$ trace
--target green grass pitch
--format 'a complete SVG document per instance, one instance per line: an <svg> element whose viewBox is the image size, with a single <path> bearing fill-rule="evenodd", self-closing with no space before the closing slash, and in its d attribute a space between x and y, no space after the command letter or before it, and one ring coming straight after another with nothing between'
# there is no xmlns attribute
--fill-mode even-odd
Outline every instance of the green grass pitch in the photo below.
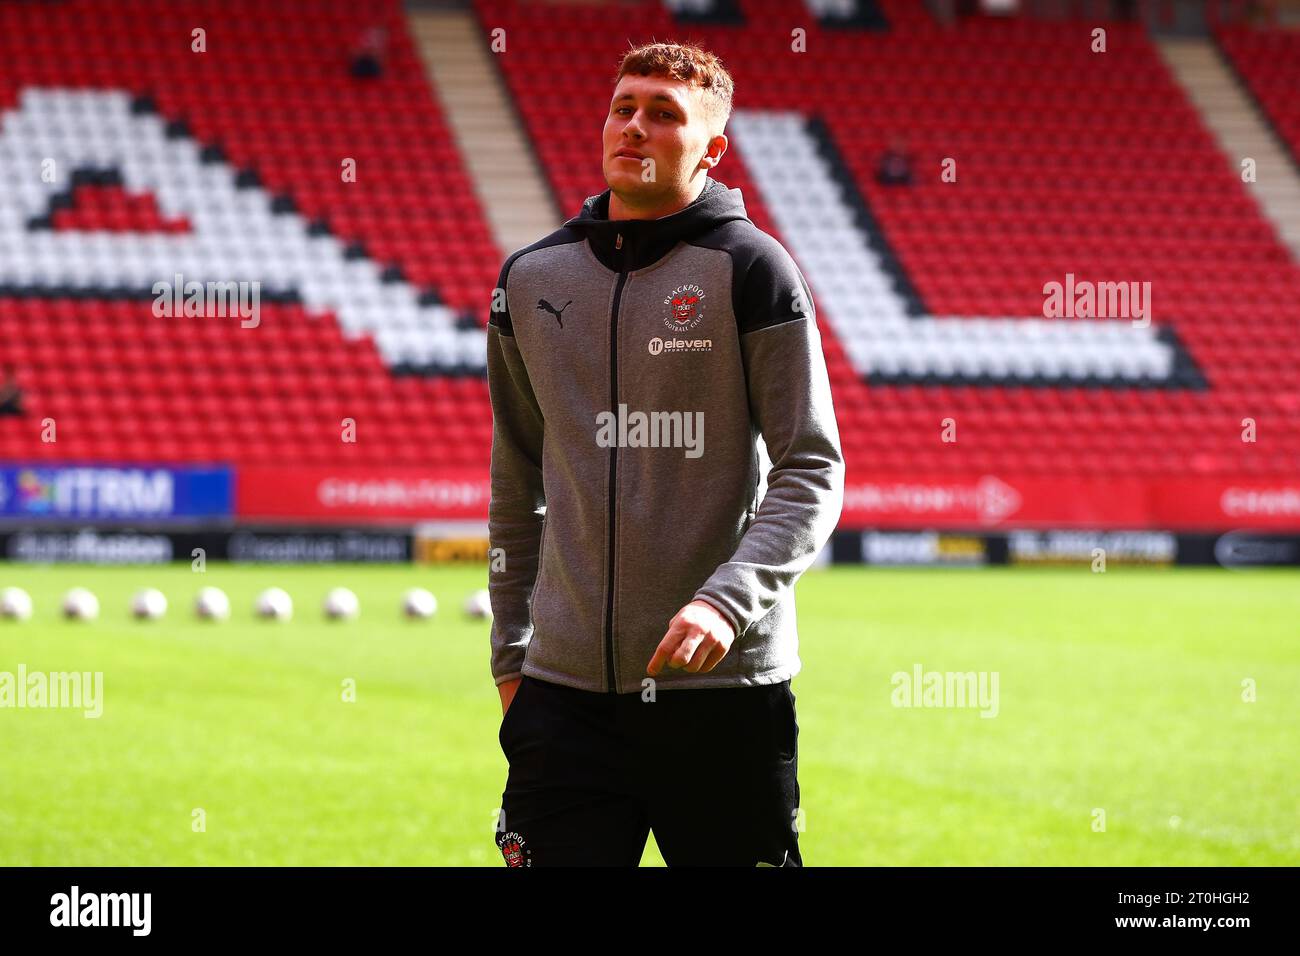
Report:
<svg viewBox="0 0 1300 956"><path fill-rule="evenodd" d="M1078 569L888 570L840 567L810 572L798 584L802 672L794 681L800 725L801 845L806 865L1296 865L1300 860L1300 577L1293 572L1122 568L1096 574ZM492 835L507 766L496 739L501 710L488 671L488 625L462 615L462 600L487 582L482 568L360 567L247 567L83 568L3 565L0 582L29 590L37 613L29 623L0 622L0 671L103 671L105 713L97 720L70 710L0 709L0 865L503 865ZM998 713L990 720L971 708L895 707L890 676L923 670L998 673ZM296 600L295 620L281 624L252 619L253 595L271 584L285 587ZM61 593L75 584L94 589L103 607L96 623L65 622L57 614ZM193 619L192 595L206 583L224 588L233 600L232 620L215 624ZM360 621L331 623L321 618L320 599L335 584L353 588L363 602ZM164 621L136 623L126 613L130 594L144 586L160 587L172 603ZM426 586L440 598L439 614L431 622L407 622L398 615L399 595L409 586ZM356 703L341 700L345 679L356 681ZM643 864L663 865L651 838ZM203 833L191 826L196 808L206 815ZM1243 682L1253 682L1255 701L1243 701Z"/></svg>

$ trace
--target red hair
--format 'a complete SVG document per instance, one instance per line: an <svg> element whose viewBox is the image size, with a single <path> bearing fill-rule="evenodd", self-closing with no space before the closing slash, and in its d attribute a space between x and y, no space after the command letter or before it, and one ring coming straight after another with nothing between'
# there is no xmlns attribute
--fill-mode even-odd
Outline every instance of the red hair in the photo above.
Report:
<svg viewBox="0 0 1300 956"><path fill-rule="evenodd" d="M661 76L684 82L702 89L704 94L703 100L712 120L715 134L722 132L731 115L734 81L718 57L714 54L694 44L655 42L633 48L624 55L614 78L615 86L624 75Z"/></svg>

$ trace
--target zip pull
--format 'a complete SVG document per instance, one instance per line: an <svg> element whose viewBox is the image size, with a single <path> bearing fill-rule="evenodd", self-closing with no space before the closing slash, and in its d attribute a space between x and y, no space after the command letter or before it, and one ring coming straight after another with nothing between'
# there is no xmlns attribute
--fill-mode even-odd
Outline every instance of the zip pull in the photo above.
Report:
<svg viewBox="0 0 1300 956"><path fill-rule="evenodd" d="M623 236L621 232L617 234L615 249L621 249L623 244Z"/></svg>

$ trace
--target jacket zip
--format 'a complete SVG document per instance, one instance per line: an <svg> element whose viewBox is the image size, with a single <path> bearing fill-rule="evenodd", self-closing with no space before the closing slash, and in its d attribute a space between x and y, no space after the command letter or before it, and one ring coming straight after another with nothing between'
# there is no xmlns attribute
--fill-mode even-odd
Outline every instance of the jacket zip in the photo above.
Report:
<svg viewBox="0 0 1300 956"><path fill-rule="evenodd" d="M607 680L610 693L617 693L617 689L613 642L613 614L615 579L615 545L617 442L611 444L609 486L607 596L605 623L605 641ZM610 348L611 408L617 414L618 406L617 353L617 319L623 290L627 278L630 244L628 249L623 255L610 318ZM621 250L624 244L624 238L621 232L617 234L615 248Z"/></svg>

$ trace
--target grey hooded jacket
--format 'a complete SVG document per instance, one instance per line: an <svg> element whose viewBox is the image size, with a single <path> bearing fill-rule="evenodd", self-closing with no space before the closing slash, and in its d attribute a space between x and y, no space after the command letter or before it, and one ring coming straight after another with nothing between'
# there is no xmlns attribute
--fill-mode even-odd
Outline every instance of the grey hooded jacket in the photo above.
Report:
<svg viewBox="0 0 1300 956"><path fill-rule="evenodd" d="M708 674L665 668L656 680L659 688L757 685L785 681L800 671L793 587L829 538L841 512L845 471L812 293L789 253L747 217L740 192L709 178L699 198L680 211L655 220L608 220L609 190L587 199L580 213L550 235L509 255L500 272L487 333L487 372L494 421L489 518L492 673L497 684L524 674L590 692L640 692L648 664L676 612L696 598L712 605L732 624L737 635L727 655ZM772 463L760 505L757 441L760 432Z"/></svg>

